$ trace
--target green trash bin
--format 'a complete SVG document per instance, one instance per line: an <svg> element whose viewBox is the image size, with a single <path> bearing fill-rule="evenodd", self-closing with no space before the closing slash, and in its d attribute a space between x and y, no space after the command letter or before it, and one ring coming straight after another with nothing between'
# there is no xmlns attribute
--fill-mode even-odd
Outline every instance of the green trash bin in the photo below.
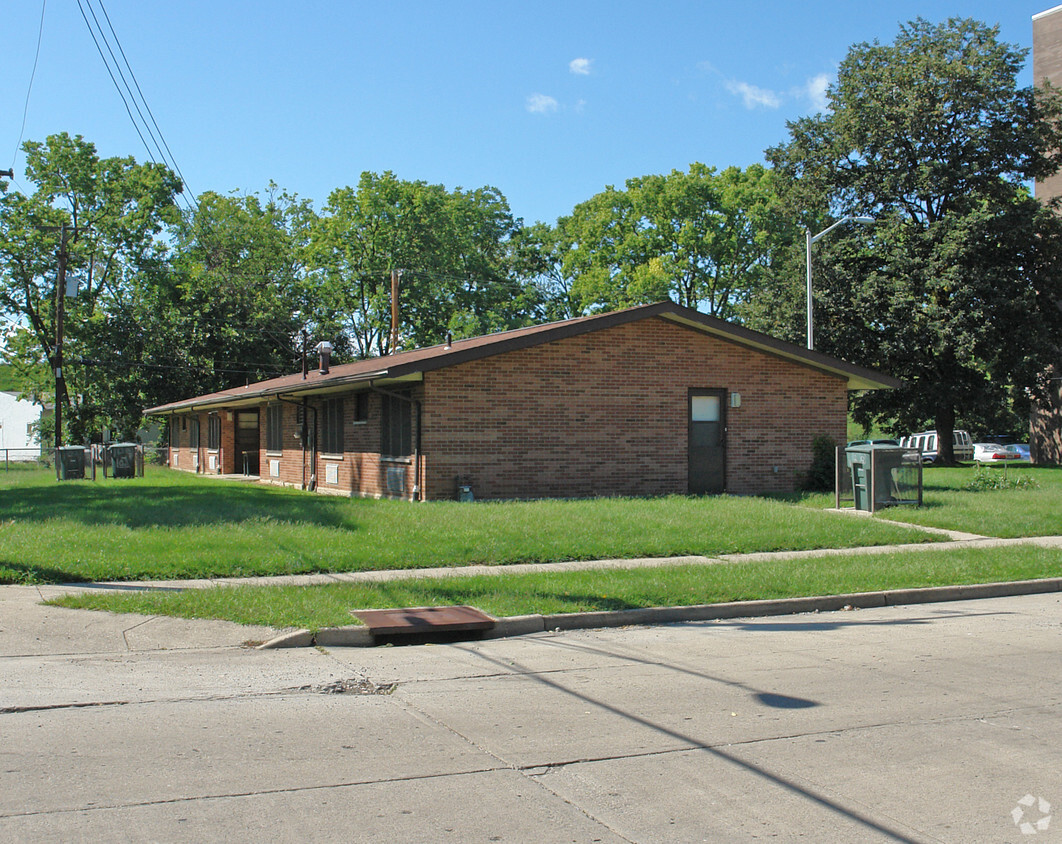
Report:
<svg viewBox="0 0 1062 844"><path fill-rule="evenodd" d="M863 445L853 446L846 448L846 459L851 475L855 509L873 512L883 507L897 503L902 498L897 493L893 472L904 464L905 449L893 446L869 443Z"/></svg>
<svg viewBox="0 0 1062 844"><path fill-rule="evenodd" d="M137 443L113 443L108 448L108 459L110 463L111 473L114 478L132 478L136 476L136 465Z"/></svg>
<svg viewBox="0 0 1062 844"><path fill-rule="evenodd" d="M60 480L81 479L85 478L85 449L80 446L64 446L58 448L58 467Z"/></svg>

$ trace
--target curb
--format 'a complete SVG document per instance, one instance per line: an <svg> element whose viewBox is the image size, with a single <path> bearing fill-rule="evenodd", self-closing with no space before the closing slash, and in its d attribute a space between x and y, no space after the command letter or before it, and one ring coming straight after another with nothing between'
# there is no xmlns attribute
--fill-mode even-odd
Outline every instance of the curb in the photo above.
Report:
<svg viewBox="0 0 1062 844"><path fill-rule="evenodd" d="M1062 578L1043 579L958 586L932 587L810 597L722 603L718 604L545 615L528 615L499 618L494 628L483 633L483 639L503 638L552 631L663 624L836 611L851 608L861 609L1062 592ZM370 647L375 645L375 637L364 626L346 626L313 631L299 630L287 632L257 647L261 649L319 646L346 647Z"/></svg>

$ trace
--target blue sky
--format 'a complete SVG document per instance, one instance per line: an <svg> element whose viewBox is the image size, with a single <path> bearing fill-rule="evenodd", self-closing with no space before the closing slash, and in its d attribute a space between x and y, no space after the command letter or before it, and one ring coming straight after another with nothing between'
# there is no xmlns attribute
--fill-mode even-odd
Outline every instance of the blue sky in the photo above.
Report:
<svg viewBox="0 0 1062 844"><path fill-rule="evenodd" d="M893 40L900 24L920 15L934 22L958 15L1000 25L1004 41L1031 48L1031 17L1054 4L1026 0L946 2L811 0L804 2L552 2L344 2L257 0L103 0L106 12L176 162L193 192L263 191L271 180L321 207L336 187L356 184L361 171L393 171L401 178L468 188L495 185L525 221L553 221L593 194L632 177L684 168L696 160L718 168L762 162L764 149L786 140L786 121L821 109L822 92L852 43ZM82 135L104 154L148 158L83 21L77 0L47 0L37 69L21 129L43 6L39 0L5 4L0 70L0 170L14 165L17 187L25 188L18 138L40 140L59 130ZM1020 82L1031 85L1031 57Z"/></svg>

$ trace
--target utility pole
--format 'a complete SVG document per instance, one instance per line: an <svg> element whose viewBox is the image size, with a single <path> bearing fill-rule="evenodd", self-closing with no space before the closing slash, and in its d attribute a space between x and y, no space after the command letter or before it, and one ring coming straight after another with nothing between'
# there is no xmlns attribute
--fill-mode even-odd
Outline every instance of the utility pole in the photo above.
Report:
<svg viewBox="0 0 1062 844"><path fill-rule="evenodd" d="M68 228L65 222L60 229L60 238L56 292L56 339L55 368L54 372L56 384L55 397L55 448L60 448L62 444L62 411L66 398L66 385L63 370L63 352L66 282L66 269L68 254L66 250Z"/></svg>
<svg viewBox="0 0 1062 844"><path fill-rule="evenodd" d="M68 258L67 245L68 236L77 234L78 229L64 224L59 228L60 236L56 290L56 343L54 360L55 392L55 448L62 446L62 411L67 399L65 375L63 371L63 354L66 284L66 271Z"/></svg>
<svg viewBox="0 0 1062 844"><path fill-rule="evenodd" d="M5 178L9 178L9 179L13 178L14 173L12 168L7 170L0 170L0 177Z"/></svg>
<svg viewBox="0 0 1062 844"><path fill-rule="evenodd" d="M391 272L391 322L390 345L390 354L394 354L398 352L399 334L399 293L402 270L393 270Z"/></svg>

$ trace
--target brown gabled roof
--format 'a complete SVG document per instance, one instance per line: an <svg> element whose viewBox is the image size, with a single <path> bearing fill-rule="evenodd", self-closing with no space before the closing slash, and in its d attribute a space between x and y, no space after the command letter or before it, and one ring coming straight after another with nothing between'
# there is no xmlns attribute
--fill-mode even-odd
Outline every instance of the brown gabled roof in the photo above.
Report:
<svg viewBox="0 0 1062 844"><path fill-rule="evenodd" d="M507 331L399 353L393 355L333 366L326 375L312 369L305 378L299 373L145 409L145 416L219 406L234 406L257 403L264 399L319 394L362 384L414 380L424 373L482 358L655 317L659 317L737 344L790 360L846 380L849 390L897 388L902 384L899 380L818 352L806 349L669 302L663 302L613 312Z"/></svg>

